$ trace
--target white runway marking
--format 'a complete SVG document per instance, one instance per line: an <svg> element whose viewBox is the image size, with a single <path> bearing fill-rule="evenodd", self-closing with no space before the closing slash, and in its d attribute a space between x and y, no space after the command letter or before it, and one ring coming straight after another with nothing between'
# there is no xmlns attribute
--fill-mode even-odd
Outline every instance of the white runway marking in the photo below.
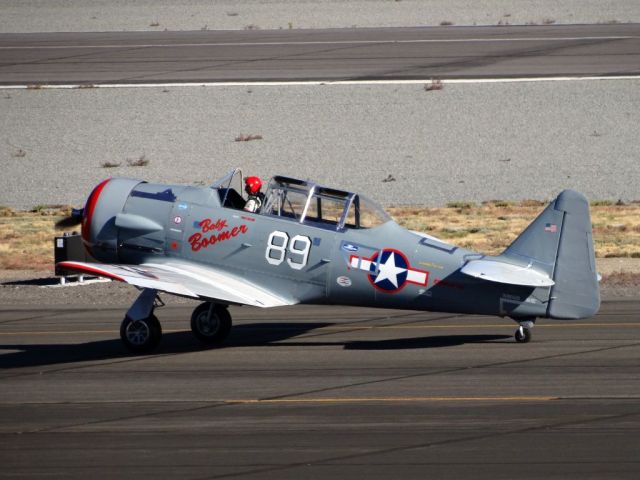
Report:
<svg viewBox="0 0 640 480"><path fill-rule="evenodd" d="M258 86L330 86L353 85L418 85L430 83L436 76L423 79L401 80L340 80L332 81L328 80L308 81L267 81L217 82L186 82L164 83L153 83L93 84L89 83L79 84L28 84L0 85L0 90L21 89L82 89L105 88L154 88L199 87L235 87ZM630 75L628 76L592 76L584 77L576 76L554 77L491 78L465 79L448 79L442 80L442 85L453 84L523 83L540 82L587 81L614 80L640 80L640 75Z"/></svg>
<svg viewBox="0 0 640 480"><path fill-rule="evenodd" d="M629 35L627 36L599 36L565 37L520 37L510 38L506 37L496 38L469 38L447 39L424 39L402 40L342 40L328 41L254 42L211 42L195 43L123 44L89 45L44 45L22 46L0 46L0 50L36 50L59 49L108 49L131 48L162 48L173 47L177 48L208 47L220 46L225 47L257 46L312 45L356 45L379 44L409 44L432 43L464 43L493 42L529 42L533 41L552 42L598 40L620 40L640 38L640 36Z"/></svg>

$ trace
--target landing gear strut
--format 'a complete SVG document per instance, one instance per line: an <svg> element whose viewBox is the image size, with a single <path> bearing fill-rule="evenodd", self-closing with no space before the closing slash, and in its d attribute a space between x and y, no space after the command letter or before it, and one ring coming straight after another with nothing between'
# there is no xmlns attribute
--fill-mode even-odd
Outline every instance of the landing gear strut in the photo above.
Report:
<svg viewBox="0 0 640 480"><path fill-rule="evenodd" d="M130 308L121 324L120 331L121 340L126 348L133 353L147 353L153 351L158 345L162 337L162 329L157 317L153 314L155 307L164 305L157 295L157 291L153 289L143 289L139 296Z"/></svg>
<svg viewBox="0 0 640 480"><path fill-rule="evenodd" d="M148 353L154 350L160 342L162 337L162 331L160 323L154 313L154 308L164 306L155 289L143 289L139 296L129 309L121 325L120 332L121 339L125 347L133 353ZM218 345L226 339L230 332L232 325L232 320L226 306L209 302L205 302L195 308L191 317L191 328L194 335L199 341L208 346Z"/></svg>
<svg viewBox="0 0 640 480"><path fill-rule="evenodd" d="M527 320L517 320L520 325L516 331L514 335L516 342L521 343L527 343L531 341L532 337L531 329L535 326L535 319L529 319Z"/></svg>
<svg viewBox="0 0 640 480"><path fill-rule="evenodd" d="M229 334L232 326L232 320L226 306L209 302L205 302L195 308L191 317L191 328L194 335L199 341L208 346L212 346L222 343Z"/></svg>

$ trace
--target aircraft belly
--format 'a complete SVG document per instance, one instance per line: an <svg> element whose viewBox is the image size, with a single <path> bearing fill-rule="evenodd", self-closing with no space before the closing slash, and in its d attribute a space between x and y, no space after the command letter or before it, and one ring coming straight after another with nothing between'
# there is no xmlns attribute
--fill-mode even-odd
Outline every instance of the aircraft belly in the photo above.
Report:
<svg viewBox="0 0 640 480"><path fill-rule="evenodd" d="M548 288L538 288L530 286L501 284L478 279L462 273L459 269L473 252L458 248L446 250L423 243L414 236L402 238L398 235L393 235L393 242L387 241L387 236L373 245L370 236L353 234L340 243L339 256L330 275L331 302L350 305L366 305L384 308L450 312L521 317L526 316L544 316L548 297Z"/></svg>
<svg viewBox="0 0 640 480"><path fill-rule="evenodd" d="M495 285L482 281L472 279L464 283L460 282L436 285L423 295L417 296L412 303L414 309L438 311L453 313L490 315L520 317L536 317L545 316L548 293L548 289L515 286Z"/></svg>

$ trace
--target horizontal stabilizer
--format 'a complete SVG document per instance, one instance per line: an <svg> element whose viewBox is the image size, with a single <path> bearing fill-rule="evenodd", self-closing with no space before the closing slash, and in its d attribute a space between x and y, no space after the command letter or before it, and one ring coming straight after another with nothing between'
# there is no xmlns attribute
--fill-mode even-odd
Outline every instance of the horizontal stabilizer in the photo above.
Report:
<svg viewBox="0 0 640 480"><path fill-rule="evenodd" d="M529 266L523 267L499 261L493 260L480 259L469 261L461 270L462 273L470 276L488 281L505 284L521 286L538 287L550 287L554 285L554 281L545 274L533 269Z"/></svg>

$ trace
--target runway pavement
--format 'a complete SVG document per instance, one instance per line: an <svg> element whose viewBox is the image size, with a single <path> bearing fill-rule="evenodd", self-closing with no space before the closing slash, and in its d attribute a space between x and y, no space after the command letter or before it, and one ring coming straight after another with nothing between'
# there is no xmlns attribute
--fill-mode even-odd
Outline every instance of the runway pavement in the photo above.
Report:
<svg viewBox="0 0 640 480"><path fill-rule="evenodd" d="M640 74L640 24L605 25L389 28L245 31L71 33L0 34L0 85L73 83L78 84L267 81L425 79L432 78L492 78L576 76L623 76Z"/></svg>
<svg viewBox="0 0 640 480"><path fill-rule="evenodd" d="M123 351L117 335L123 308L0 307L0 476L180 478L556 478L637 478L640 474L640 321L637 315L640 299L604 302L600 315L590 320L575 322L540 321L531 344L516 344L511 337L516 324L499 318L333 307L295 307L273 310L233 308L235 326L226 348L202 350L187 331L191 306L173 306L157 311L166 335L156 355L132 356Z"/></svg>

